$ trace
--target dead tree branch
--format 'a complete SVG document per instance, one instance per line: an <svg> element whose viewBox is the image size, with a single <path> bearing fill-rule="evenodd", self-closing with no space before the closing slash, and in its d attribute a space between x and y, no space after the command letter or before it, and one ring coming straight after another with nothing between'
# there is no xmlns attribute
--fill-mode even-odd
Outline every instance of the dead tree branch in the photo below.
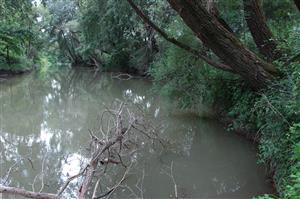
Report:
<svg viewBox="0 0 300 199"><path fill-rule="evenodd" d="M13 187L9 187L0 185L0 193L4 193L11 194L19 195L24 197L36 199L60 199L60 197L56 197L56 195L55 194L47 193L41 193L29 191L24 190L24 189Z"/></svg>
<svg viewBox="0 0 300 199"><path fill-rule="evenodd" d="M95 132L88 130L91 138L89 146L90 160L81 169L79 173L68 178L60 188L57 194L47 193L39 193L43 190L44 184L44 171L46 156L43 158L42 169L41 173L37 175L32 186L34 191L26 191L26 190L14 187L9 187L0 185L0 193L15 194L29 198L40 199L57 199L65 197L64 193L70 185L70 183L76 179L80 182L77 192L77 198L82 199L90 198L92 196L93 199L104 198L110 198L114 192L118 189L125 180L133 165L135 160L133 157L140 141L150 140L152 142L156 141L163 144L163 142L155 131L155 127L152 127L151 124L145 124L149 121L143 118L144 116L140 109L132 105L122 102L113 102L112 108L107 108L102 114L100 122L102 123L99 132ZM106 186L107 191L103 193L97 191L101 183L105 176L111 178L107 168L111 165L117 165L119 164L126 168L121 178L114 186ZM35 182L37 177L41 177L41 185L39 192L35 192ZM142 197L143 196L141 183L140 189ZM12 170L14 165L9 169Z"/></svg>
<svg viewBox="0 0 300 199"><path fill-rule="evenodd" d="M175 199L178 199L178 185L177 185L174 175L173 162L172 160L171 165L170 167L166 166L166 170L163 169L162 172L163 173L170 177L173 183L174 187L174 195Z"/></svg>

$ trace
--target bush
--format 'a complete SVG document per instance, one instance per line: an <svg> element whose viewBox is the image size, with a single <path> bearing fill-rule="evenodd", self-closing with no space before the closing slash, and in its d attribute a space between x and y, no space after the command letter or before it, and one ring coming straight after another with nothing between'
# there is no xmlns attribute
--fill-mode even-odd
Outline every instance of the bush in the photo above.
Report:
<svg viewBox="0 0 300 199"><path fill-rule="evenodd" d="M153 77L157 88L161 88L160 92L165 95L178 99L178 104L181 108L198 107L202 104L210 105L222 103L223 108L228 117L233 118L233 122L229 126L230 130L244 129L259 138L259 163L269 165L277 190L281 198L289 198L293 199L300 196L300 128L298 91L300 87L300 74L297 64L281 69L283 76L275 80L265 89L258 92L254 92L242 81L232 75L212 69L182 50L174 47L169 47L166 51L153 65L150 73ZM273 198L267 195L258 198L260 199Z"/></svg>

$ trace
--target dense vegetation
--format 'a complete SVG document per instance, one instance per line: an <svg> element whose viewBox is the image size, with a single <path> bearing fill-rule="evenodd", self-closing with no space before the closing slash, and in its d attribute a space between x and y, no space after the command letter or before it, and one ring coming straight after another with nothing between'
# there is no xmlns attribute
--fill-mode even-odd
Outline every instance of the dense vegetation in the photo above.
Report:
<svg viewBox="0 0 300 199"><path fill-rule="evenodd" d="M34 29L33 24L34 22L32 18L31 6L32 6L30 1L1 1L0 4L0 62L1 66L0 69L8 70L11 69L18 70L25 69L31 65L34 58L33 49L32 47L33 43L37 41L33 33Z"/></svg>
<svg viewBox="0 0 300 199"><path fill-rule="evenodd" d="M219 118L229 118L228 130L240 130L259 142L259 162L268 165L280 198L300 198L300 132L299 103L300 76L299 63L300 35L299 0L267 0L262 2L258 0L221 0L217 2L209 0L196 1L174 0L126 0L56 0L36 1L0 0L0 71L22 71L35 68L44 73L69 65L74 66L94 67L98 70L127 72L150 76L155 84L155 90L173 99L180 108L195 108L204 104L216 108ZM267 198L273 196L261 196Z"/></svg>

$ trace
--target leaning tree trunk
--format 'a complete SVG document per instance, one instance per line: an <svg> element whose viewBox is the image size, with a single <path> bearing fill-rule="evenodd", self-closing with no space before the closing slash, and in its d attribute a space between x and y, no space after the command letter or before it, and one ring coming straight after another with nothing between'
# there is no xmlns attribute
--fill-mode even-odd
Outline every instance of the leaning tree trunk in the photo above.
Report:
<svg viewBox="0 0 300 199"><path fill-rule="evenodd" d="M216 55L233 69L235 73L239 74L241 76L255 89L259 89L264 87L273 74L277 73L276 68L272 64L265 62L244 46L242 44L236 37L220 24L216 18L209 14L205 8L198 1L190 0L168 0L171 6L177 11L184 21L204 44L213 51Z"/></svg>
<svg viewBox="0 0 300 199"><path fill-rule="evenodd" d="M206 7L207 11L212 15L217 18L218 22L222 24L224 28L226 28L229 32L234 33L234 32L227 22L221 17L220 13L216 4L216 1L214 0L202 0L202 5Z"/></svg>
<svg viewBox="0 0 300 199"><path fill-rule="evenodd" d="M294 2L300 12L300 0L294 0Z"/></svg>
<svg viewBox="0 0 300 199"><path fill-rule="evenodd" d="M180 41L175 38L170 36L164 31L157 26L149 17L144 14L142 10L138 8L138 6L132 1L134 0L126 0L140 18L147 24L150 26L167 41L188 52L201 59L207 63L208 64L218 69L234 73L234 72L231 68L231 67L225 64L216 62L208 57L207 56L206 52L200 51L191 47L188 45Z"/></svg>
<svg viewBox="0 0 300 199"><path fill-rule="evenodd" d="M268 61L272 61L277 59L281 57L281 54L277 47L277 44L270 29L268 28L265 17L262 10L262 4L261 0L244 0L244 6L245 18L253 38L258 48L260 53L265 56Z"/></svg>

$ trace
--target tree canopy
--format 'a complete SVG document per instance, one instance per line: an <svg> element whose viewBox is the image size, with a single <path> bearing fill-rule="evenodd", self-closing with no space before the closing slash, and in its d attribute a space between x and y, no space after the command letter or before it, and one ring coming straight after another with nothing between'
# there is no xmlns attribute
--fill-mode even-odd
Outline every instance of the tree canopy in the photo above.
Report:
<svg viewBox="0 0 300 199"><path fill-rule="evenodd" d="M197 1L185 0L0 0L0 73L23 72L35 69L42 72L48 72L65 66L74 67L89 67L99 71L121 72L150 77L154 82L155 88L173 99L183 108L192 108L204 103L214 106L225 101L224 110L238 121L231 124L233 129L248 128L258 132L260 139L260 151L261 161L270 165L270 169L274 172L275 185L280 195L285 198L293 198L300 193L299 145L299 117L298 108L300 45L300 0L201 0Z"/></svg>

